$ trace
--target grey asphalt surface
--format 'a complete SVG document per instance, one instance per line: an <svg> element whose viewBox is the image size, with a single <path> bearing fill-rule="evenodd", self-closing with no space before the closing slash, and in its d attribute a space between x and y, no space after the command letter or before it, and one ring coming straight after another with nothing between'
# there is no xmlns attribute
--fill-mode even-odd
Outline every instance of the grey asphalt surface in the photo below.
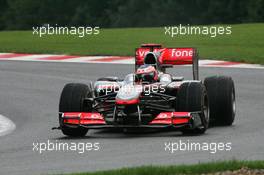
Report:
<svg viewBox="0 0 264 175"><path fill-rule="evenodd" d="M102 170L145 165L160 165L189 164L201 162L207 162L215 160L229 160L233 159L248 160L264 160L264 71L253 69L211 68L200 68L200 74L202 79L206 76L220 74L232 76L235 82L237 99L237 115L234 125L230 127L220 127L210 128L205 135L197 136L183 136L178 132L158 132L136 133L128 135L121 132L104 130L91 130L84 139L69 139L63 136L59 130L53 131L50 128L58 125L57 114L60 94L64 84L71 82L82 82L86 83L99 77L112 75L123 76L133 70L133 65L95 64L64 63L26 62L12 61L0 61L0 114L9 117L16 125L16 130L12 133L0 138L0 174L46 174L80 172L89 171ZM165 150L164 142L180 142L178 141L187 142L232 143L232 147L231 151L217 151L214 155L208 151L175 151L173 154ZM100 147L99 151L86 151L82 154L72 151L65 152L61 151L46 151L41 154L37 151L33 151L33 143L39 142L43 142L47 143L48 139L50 142L77 143L99 143ZM191 72L190 67L180 67L168 71L176 75L191 76Z"/></svg>

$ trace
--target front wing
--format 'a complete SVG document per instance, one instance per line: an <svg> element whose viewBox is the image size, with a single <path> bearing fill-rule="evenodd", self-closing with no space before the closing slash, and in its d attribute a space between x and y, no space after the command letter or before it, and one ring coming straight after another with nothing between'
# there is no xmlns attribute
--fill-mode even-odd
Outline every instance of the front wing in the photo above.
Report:
<svg viewBox="0 0 264 175"><path fill-rule="evenodd" d="M174 129L186 128L193 129L202 126L201 112L162 112L156 116L153 120L146 125L146 124L131 125L113 124L107 124L103 117L100 113L94 112L88 113L90 112L66 112L64 113L59 113L61 121L63 125L74 128L80 127L92 129L111 128L176 128Z"/></svg>

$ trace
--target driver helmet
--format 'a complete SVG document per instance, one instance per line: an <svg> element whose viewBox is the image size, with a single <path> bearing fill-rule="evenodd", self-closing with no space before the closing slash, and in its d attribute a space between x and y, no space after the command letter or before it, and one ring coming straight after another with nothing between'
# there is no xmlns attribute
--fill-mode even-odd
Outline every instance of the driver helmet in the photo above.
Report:
<svg viewBox="0 0 264 175"><path fill-rule="evenodd" d="M136 82L140 82L147 83L156 82L158 79L158 73L154 66L145 64L145 65L140 66L136 71L135 78Z"/></svg>

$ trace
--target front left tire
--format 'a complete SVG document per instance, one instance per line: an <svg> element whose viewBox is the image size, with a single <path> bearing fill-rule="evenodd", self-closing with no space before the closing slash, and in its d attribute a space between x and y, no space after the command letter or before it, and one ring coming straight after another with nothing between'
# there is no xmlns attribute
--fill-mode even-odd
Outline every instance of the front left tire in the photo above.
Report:
<svg viewBox="0 0 264 175"><path fill-rule="evenodd" d="M74 83L69 83L71 84L66 84L63 89L61 94L59 106L59 112L89 112L92 110L91 107L84 106L84 98L92 96L91 95L91 90L88 86L84 84ZM77 127L78 128L71 127L64 125L63 120L60 115L59 119L60 123L60 127L64 135L72 137L79 137L84 136L87 134L88 130L87 128Z"/></svg>
<svg viewBox="0 0 264 175"><path fill-rule="evenodd" d="M234 82L231 77L225 76L211 76L213 77L209 77L205 78L204 83L206 87L207 90L210 103L210 114L211 122L213 125L224 126L229 126L233 124L235 118L236 110L235 89Z"/></svg>

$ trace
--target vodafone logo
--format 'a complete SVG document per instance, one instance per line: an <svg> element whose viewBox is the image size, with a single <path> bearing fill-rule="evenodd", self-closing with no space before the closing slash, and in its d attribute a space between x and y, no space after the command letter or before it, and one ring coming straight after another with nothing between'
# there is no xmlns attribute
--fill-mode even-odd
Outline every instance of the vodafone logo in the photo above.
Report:
<svg viewBox="0 0 264 175"><path fill-rule="evenodd" d="M193 59L195 56L195 49L193 48L189 48L164 48L154 49L154 52L160 52L160 54L158 57L158 61L162 64L180 65L183 64L191 64L193 63ZM143 48L138 48L136 51L136 64L139 65L144 64L144 59L145 55L149 52L149 49Z"/></svg>
<svg viewBox="0 0 264 175"><path fill-rule="evenodd" d="M158 119L167 119L171 118L172 114L171 112L163 112L165 113L160 113L157 118Z"/></svg>
<svg viewBox="0 0 264 175"><path fill-rule="evenodd" d="M168 114L164 113L161 113L159 116L160 119L168 118Z"/></svg>
<svg viewBox="0 0 264 175"><path fill-rule="evenodd" d="M193 49L185 48L177 48L173 49L165 49L164 51L166 56L168 54L169 56L173 58L178 57L178 58L183 57L193 57L194 51L193 53ZM145 56L149 51L150 50L142 49L138 49L136 53L137 57L142 58L146 57ZM161 49L154 49L154 52L159 51L161 51Z"/></svg>
<svg viewBox="0 0 264 175"><path fill-rule="evenodd" d="M171 57L192 57L193 55L193 50L184 50L172 49L171 52Z"/></svg>
<svg viewBox="0 0 264 175"><path fill-rule="evenodd" d="M93 119L99 119L101 117L97 114L91 114L90 118Z"/></svg>
<svg viewBox="0 0 264 175"><path fill-rule="evenodd" d="M84 113L83 116L83 118L88 119L102 119L102 116L98 113Z"/></svg>
<svg viewBox="0 0 264 175"><path fill-rule="evenodd" d="M149 49L145 49L139 48L138 50L137 48L136 55L141 58L144 57L145 57L146 54L150 52L150 50ZM162 49L154 49L153 52L157 52L161 50Z"/></svg>
<svg viewBox="0 0 264 175"><path fill-rule="evenodd" d="M145 51L139 51L138 50L137 55L139 55L139 57L144 57L145 56L147 52Z"/></svg>

